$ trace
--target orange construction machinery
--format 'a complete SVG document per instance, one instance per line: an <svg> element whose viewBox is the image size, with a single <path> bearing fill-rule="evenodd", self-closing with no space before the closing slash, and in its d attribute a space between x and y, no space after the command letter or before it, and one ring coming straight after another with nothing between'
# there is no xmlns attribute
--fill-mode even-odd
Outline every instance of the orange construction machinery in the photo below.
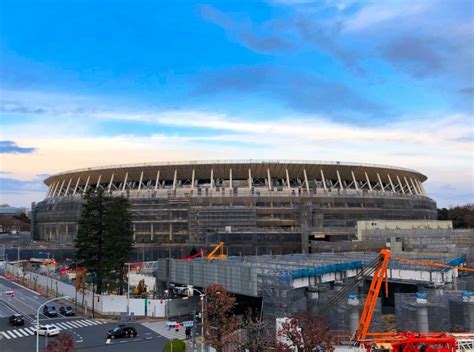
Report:
<svg viewBox="0 0 474 352"><path fill-rule="evenodd" d="M227 259L227 255L225 253L225 246L224 242L219 242L213 250L208 254L206 258L207 260L220 259Z"/></svg>
<svg viewBox="0 0 474 352"><path fill-rule="evenodd" d="M444 351L450 351L454 352L456 349L456 340L455 336L448 333L417 333L409 332L400 333L396 332L378 333L368 333L370 327L377 298L384 280L385 280L385 293L388 297L388 281L387 270L391 256L391 251L387 249L382 249L379 256L376 260L375 265L368 265L375 268L367 270L373 272L373 276L360 319L358 329L353 337L353 341L363 347L369 347L374 345L385 346L390 345L393 350L397 352L415 352L420 351L425 352ZM402 262L421 265L455 269L474 272L474 269L463 267L432 262L402 258L400 257L391 257Z"/></svg>

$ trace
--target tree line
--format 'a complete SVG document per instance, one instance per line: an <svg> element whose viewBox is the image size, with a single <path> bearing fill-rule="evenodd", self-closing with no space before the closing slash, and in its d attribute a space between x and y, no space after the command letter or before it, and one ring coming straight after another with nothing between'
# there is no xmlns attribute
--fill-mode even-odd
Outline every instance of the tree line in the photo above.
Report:
<svg viewBox="0 0 474 352"><path fill-rule="evenodd" d="M438 215L438 220L449 220L453 221L453 227L456 229L470 228L474 228L474 203L469 203L465 205L457 206L447 208L443 208L437 209Z"/></svg>

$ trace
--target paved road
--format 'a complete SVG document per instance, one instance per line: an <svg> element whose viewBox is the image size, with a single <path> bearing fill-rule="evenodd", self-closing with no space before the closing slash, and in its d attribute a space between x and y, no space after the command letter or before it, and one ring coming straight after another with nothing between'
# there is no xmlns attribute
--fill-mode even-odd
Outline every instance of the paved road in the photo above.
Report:
<svg viewBox="0 0 474 352"><path fill-rule="evenodd" d="M107 351L116 352L125 351L161 351L168 339L139 323L130 324L137 329L138 337L128 339L106 340L106 332L119 324L112 323L80 316L72 317L65 317L60 315L56 318L49 318L40 313L40 323L45 324L54 324L64 333L71 335L78 351ZM36 316L36 309L48 299L32 291L22 287L0 276L0 352L27 352L35 351L36 345L36 337L33 332ZM10 327L8 320L9 316L14 313L19 313L25 316L25 325L20 327ZM54 339L55 337L46 338L40 335L40 352L50 339ZM14 297L7 296L4 292L14 290Z"/></svg>

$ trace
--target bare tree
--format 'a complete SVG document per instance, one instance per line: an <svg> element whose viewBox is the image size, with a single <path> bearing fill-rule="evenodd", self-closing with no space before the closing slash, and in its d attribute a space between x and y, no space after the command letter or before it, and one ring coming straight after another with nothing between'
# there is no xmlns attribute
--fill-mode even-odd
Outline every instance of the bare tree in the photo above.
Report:
<svg viewBox="0 0 474 352"><path fill-rule="evenodd" d="M272 339L266 334L265 330L266 324L259 317L255 315L252 309L248 308L245 314L245 318L243 323L240 337L241 337L239 345L240 349L239 350L251 352L260 352L268 350L272 345Z"/></svg>
<svg viewBox="0 0 474 352"><path fill-rule="evenodd" d="M49 343L48 344L43 351L44 352L75 352L76 350L73 339L71 335L61 333L53 340Z"/></svg>
<svg viewBox="0 0 474 352"><path fill-rule="evenodd" d="M204 317L205 343L210 345L219 352L223 351L223 348L234 344L237 336L233 333L238 329L237 319L233 313L233 309L236 304L236 299L233 295L228 293L226 289L220 285L214 284L207 287L205 290L206 297L203 303L205 312Z"/></svg>
<svg viewBox="0 0 474 352"><path fill-rule="evenodd" d="M306 311L294 313L286 322L285 320L277 334L278 338L278 342L276 348L278 352L301 352L311 352L318 348L322 349L327 352L335 350L332 344L332 337L326 325L323 321Z"/></svg>

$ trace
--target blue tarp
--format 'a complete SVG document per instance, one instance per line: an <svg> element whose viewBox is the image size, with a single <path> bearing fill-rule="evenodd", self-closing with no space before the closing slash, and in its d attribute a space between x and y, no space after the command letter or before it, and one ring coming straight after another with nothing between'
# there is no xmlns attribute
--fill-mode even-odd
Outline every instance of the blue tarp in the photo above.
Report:
<svg viewBox="0 0 474 352"><path fill-rule="evenodd" d="M344 271L352 269L363 268L363 265L361 261L354 261L352 262L340 263L311 268L303 268L294 270L289 273L293 279L307 277L321 276L325 274L333 272Z"/></svg>

